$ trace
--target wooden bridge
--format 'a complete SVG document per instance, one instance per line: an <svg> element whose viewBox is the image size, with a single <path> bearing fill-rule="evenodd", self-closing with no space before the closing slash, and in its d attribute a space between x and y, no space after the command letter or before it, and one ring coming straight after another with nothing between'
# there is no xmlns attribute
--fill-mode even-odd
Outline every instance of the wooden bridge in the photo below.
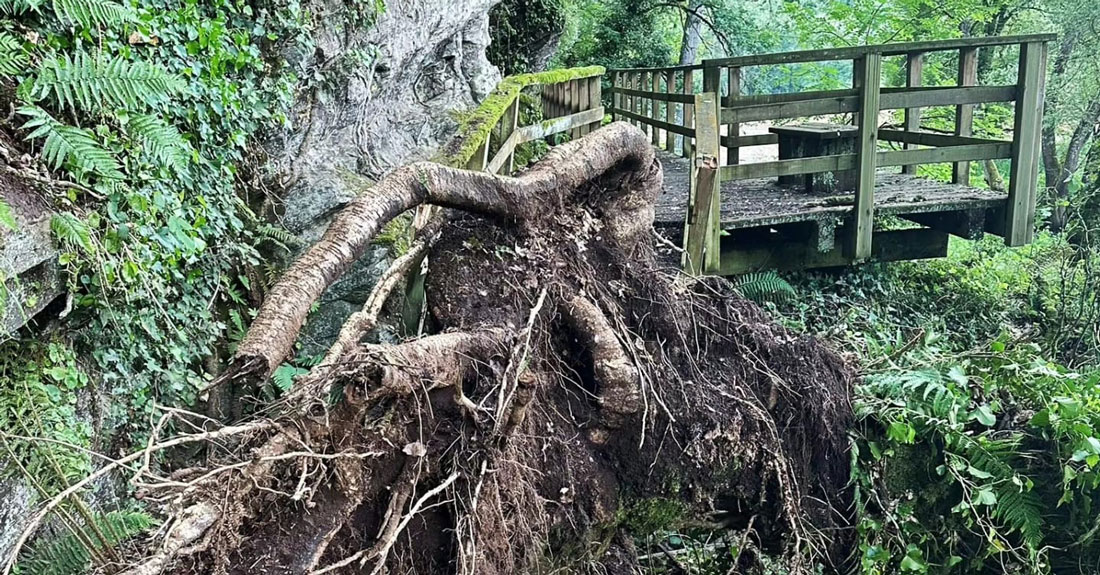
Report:
<svg viewBox="0 0 1100 575"><path fill-rule="evenodd" d="M988 232L1002 237L1010 247L1032 241L1047 45L1053 34L890 44L748 56L705 61L697 65L608 71L595 67L509 77L477 112L483 116L455 141L468 144L445 160L453 165L510 174L517 146L534 141L553 142L558 133L576 137L598 127L604 116L600 78L610 83L612 118L632 122L650 135L664 168L665 186L657 208L656 226L684 244L683 266L690 272L730 275L761 269L792 269L841 266L869 260L885 261L946 256L949 234L972 239ZM851 88L776 94L744 94L741 84L752 68L826 62L851 67ZM987 103L1010 103L1015 122L1010 142L973 136L974 107ZM978 52L995 48L1020 62L1014 84L977 86ZM957 83L947 86L923 86L923 60L935 52L958 62ZM996 177L992 186L972 186L971 164L982 161L986 172L995 160L1009 160L1007 187ZM922 108L952 107L955 129L945 133L921 128ZM521 91L536 85L543 118L529 126L520 126ZM917 165L951 164L950 181L917 176ZM882 111L903 110L904 120L899 126L883 126ZM749 163L754 148L778 157ZM901 72L884 79L883 61Z"/></svg>

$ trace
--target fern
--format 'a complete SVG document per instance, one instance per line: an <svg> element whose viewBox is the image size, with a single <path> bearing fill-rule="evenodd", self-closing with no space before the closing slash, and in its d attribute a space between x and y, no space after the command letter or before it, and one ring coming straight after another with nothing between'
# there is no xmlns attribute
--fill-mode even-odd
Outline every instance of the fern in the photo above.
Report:
<svg viewBox="0 0 1100 575"><path fill-rule="evenodd" d="M92 562L92 551L99 552L107 548L115 548L121 543L134 537L149 529L155 523L150 516L139 512L112 512L94 515L94 529L87 525L78 528L83 534L85 540L91 542L91 550L73 533L68 533L32 548L27 558L19 563L20 572L26 575L75 575L85 573Z"/></svg>
<svg viewBox="0 0 1100 575"><path fill-rule="evenodd" d="M30 96L36 101L47 99L58 106L86 110L99 110L105 107L112 107L134 110L154 105L181 89L182 83L180 79L155 65L139 61L129 61L120 56L109 58L101 54L93 56L82 50L71 54L54 55L40 63Z"/></svg>
<svg viewBox="0 0 1100 575"><path fill-rule="evenodd" d="M51 218L50 227L52 232L59 241L71 248L81 248L88 252L94 252L94 245L91 240L90 228L84 222L71 213L62 212L56 214Z"/></svg>
<svg viewBox="0 0 1100 575"><path fill-rule="evenodd" d="M63 21L70 24L79 24L85 28L94 28L118 26L135 20L135 12L128 6L107 0L52 0L53 11Z"/></svg>
<svg viewBox="0 0 1100 575"><path fill-rule="evenodd" d="M20 109L19 113L31 119L21 127L26 130L32 130L26 140L44 138L42 146L42 154L48 165L54 170L66 165L73 169L79 177L91 172L105 179L120 180L124 177L117 162L112 154L100 145L93 133L88 130L61 123L39 107L27 106Z"/></svg>
<svg viewBox="0 0 1100 575"><path fill-rule="evenodd" d="M23 48L22 42L18 38L6 33L0 32L0 74L10 76L24 72L29 61L29 57L27 53Z"/></svg>
<svg viewBox="0 0 1100 575"><path fill-rule="evenodd" d="M178 130L161 118L152 115L141 114L132 116L127 124L127 129L144 147L152 156L162 163L180 170L184 169L191 153L190 146L183 138Z"/></svg>
<svg viewBox="0 0 1100 575"><path fill-rule="evenodd" d="M769 302L778 304L793 300L797 295L793 287L785 280L771 271L746 274L740 277L735 288L739 294L748 299L758 303Z"/></svg>
<svg viewBox="0 0 1100 575"><path fill-rule="evenodd" d="M29 11L37 12L39 7L43 4L43 0L0 0L0 13L13 16L21 15Z"/></svg>

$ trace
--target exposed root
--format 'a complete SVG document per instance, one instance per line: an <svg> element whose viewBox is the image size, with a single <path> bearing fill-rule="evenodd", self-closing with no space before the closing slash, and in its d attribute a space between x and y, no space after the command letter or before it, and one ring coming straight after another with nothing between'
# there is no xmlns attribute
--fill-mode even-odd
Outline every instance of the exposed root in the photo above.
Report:
<svg viewBox="0 0 1100 575"><path fill-rule="evenodd" d="M430 252L432 267L426 281L431 335L393 345L361 343L411 257L398 259L359 313L352 316L321 366L297 380L294 391L264 413L275 420L245 444L217 450L208 469L193 469L147 484L148 500L163 502L166 514L180 519L138 569L225 573L446 572L487 575L527 572L634 572L640 567L628 530L635 502L674 500L684 517L757 534L762 552L785 556L794 573L807 572L810 559L847 558L846 511L848 396L852 373L835 354L777 326L720 280L676 277L654 260L651 222L662 173L645 136L626 124L614 124L555 150L534 169L513 180L422 164L395 172L341 215L322 241L295 265L267 298L230 371L248 377L266 374L285 357L312 302L347 268L390 217L425 202L461 209L437 235L428 228L413 250Z"/></svg>

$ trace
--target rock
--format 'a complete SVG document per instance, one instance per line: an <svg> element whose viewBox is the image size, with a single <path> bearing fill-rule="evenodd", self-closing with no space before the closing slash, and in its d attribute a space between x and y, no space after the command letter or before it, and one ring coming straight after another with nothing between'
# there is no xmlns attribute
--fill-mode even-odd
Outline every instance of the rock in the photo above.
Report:
<svg viewBox="0 0 1100 575"><path fill-rule="evenodd" d="M489 42L488 13L497 0L407 0L389 3L372 27L349 24L344 0L315 0L312 10L318 17L313 54L287 54L289 60L305 70L319 67L325 80L300 97L295 109L293 129L268 142L273 178L283 185L281 222L307 245L318 239L334 214L357 194L367 193L371 183L395 167L417 160L430 159L457 128L457 116L474 108L499 83L501 73L484 56ZM372 249L361 263L327 293L304 333L310 349L325 345L337 333L347 313L359 307L386 264L386 250Z"/></svg>
<svg viewBox="0 0 1100 575"><path fill-rule="evenodd" d="M24 325L62 293L63 285L57 264L57 252L52 240L50 228L51 211L44 200L27 187L25 181L6 173L0 173L0 200L9 207L16 224L14 231L0 222L0 282L4 283L0 296L0 337L13 332Z"/></svg>

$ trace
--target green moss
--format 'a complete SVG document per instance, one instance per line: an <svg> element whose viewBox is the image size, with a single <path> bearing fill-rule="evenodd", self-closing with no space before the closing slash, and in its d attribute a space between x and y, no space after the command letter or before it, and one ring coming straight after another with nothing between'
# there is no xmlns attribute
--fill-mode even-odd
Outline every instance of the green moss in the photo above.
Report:
<svg viewBox="0 0 1100 575"><path fill-rule="evenodd" d="M525 87L536 85L554 84L602 75L606 70L598 65L587 67L553 70L543 72L510 76L501 81L497 88L482 102L480 106L462 120L457 135L445 148L438 162L451 167L464 168L480 147L489 139L492 130Z"/></svg>
<svg viewBox="0 0 1100 575"><path fill-rule="evenodd" d="M636 535L646 535L663 530L667 530L675 526L683 516L686 510L684 504L678 500L657 497L633 501L620 509L620 524Z"/></svg>

